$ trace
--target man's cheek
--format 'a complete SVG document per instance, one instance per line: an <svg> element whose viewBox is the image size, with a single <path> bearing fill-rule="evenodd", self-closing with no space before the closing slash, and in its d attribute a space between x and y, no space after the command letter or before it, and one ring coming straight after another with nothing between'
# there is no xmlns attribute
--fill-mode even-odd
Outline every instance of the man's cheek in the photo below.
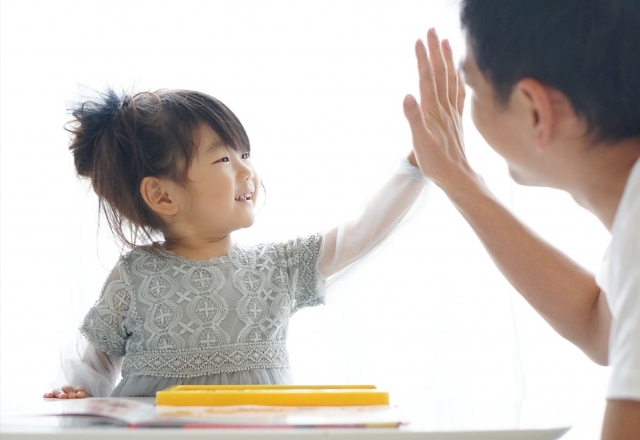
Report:
<svg viewBox="0 0 640 440"><path fill-rule="evenodd" d="M471 103L471 117L474 124L478 131L483 137L488 143L489 141L486 135L489 123L486 109L483 111L481 104L472 96Z"/></svg>

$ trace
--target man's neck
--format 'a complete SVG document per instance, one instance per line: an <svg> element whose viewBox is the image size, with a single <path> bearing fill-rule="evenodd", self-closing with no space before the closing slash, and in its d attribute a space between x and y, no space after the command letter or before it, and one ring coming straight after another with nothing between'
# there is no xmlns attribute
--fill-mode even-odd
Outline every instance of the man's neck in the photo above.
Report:
<svg viewBox="0 0 640 440"><path fill-rule="evenodd" d="M572 196L577 203L597 216L607 229L611 230L620 201L633 166L640 157L640 140L635 139L618 143L614 145L596 145L587 147L572 167L566 189Z"/></svg>

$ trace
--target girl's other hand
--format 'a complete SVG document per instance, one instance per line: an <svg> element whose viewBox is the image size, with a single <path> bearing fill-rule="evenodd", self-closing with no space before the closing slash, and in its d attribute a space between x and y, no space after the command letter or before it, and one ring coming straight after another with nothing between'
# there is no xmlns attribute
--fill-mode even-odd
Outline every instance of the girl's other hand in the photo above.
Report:
<svg viewBox="0 0 640 440"><path fill-rule="evenodd" d="M43 397L46 398L71 399L88 397L85 388L82 386L74 386L67 384L60 389L56 389L49 393L45 393Z"/></svg>

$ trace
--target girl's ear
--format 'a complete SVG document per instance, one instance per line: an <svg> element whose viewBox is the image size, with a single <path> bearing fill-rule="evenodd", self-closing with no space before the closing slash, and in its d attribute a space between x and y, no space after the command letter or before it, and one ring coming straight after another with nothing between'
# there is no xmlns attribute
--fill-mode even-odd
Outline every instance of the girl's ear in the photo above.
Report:
<svg viewBox="0 0 640 440"><path fill-rule="evenodd" d="M179 209L177 202L175 184L165 179L147 176L143 178L140 185L140 191L143 198L149 207L155 212L160 215L171 216L176 215Z"/></svg>

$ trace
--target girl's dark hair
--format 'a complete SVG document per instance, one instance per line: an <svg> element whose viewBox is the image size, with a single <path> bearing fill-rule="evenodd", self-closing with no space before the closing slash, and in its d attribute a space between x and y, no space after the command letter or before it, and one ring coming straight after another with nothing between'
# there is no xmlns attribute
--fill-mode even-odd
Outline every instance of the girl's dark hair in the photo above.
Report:
<svg viewBox="0 0 640 440"><path fill-rule="evenodd" d="M523 78L531 77L560 91L569 99L576 113L584 118L595 140L614 143L626 139L640 136L640 0L462 0L461 21L477 65L492 84L499 102L506 105L515 84Z"/></svg>
<svg viewBox="0 0 640 440"><path fill-rule="evenodd" d="M187 171L195 154L198 141L199 128L204 125L213 129L227 146L237 151L250 152L249 138L238 118L220 101L203 93L185 90L162 90L138 93L132 96L125 93L119 95L110 88L97 98L81 103L71 110L74 119L65 127L71 134L70 150L73 154L77 175L90 179L93 188L99 199L99 212L104 214L113 233L124 245L132 247L143 242L153 242L163 225L162 221L147 205L140 193L140 185L143 178L149 176L168 178L180 184L187 184Z"/></svg>

